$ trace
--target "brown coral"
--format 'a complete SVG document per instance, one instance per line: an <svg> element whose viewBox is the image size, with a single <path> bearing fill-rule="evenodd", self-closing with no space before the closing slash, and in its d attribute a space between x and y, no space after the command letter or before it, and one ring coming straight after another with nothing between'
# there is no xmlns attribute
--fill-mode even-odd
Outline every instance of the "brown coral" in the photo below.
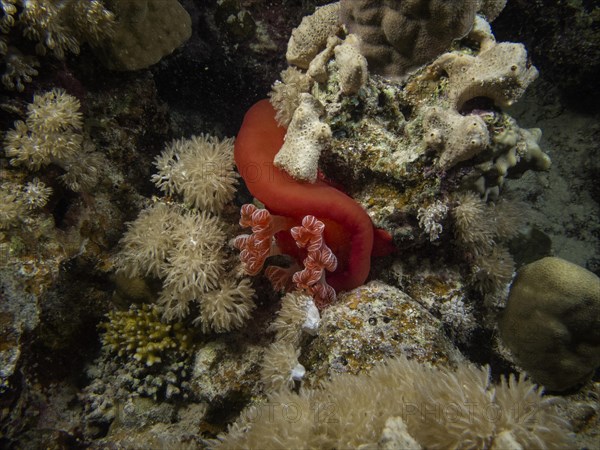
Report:
<svg viewBox="0 0 600 450"><path fill-rule="evenodd" d="M112 2L116 17L116 21L111 39L104 40L101 44L102 51L98 53L107 67L118 70L139 70L156 63L163 57L171 53L189 39L192 33L190 16L177 0L129 0Z"/></svg>
<svg viewBox="0 0 600 450"><path fill-rule="evenodd" d="M435 58L449 48L452 41L465 35L471 29L478 3L470 0L443 1L405 0L394 2L379 0L340 0L340 13L342 21L351 33L358 35L361 40L361 53L367 58L369 67L372 72L393 78L397 78Z"/></svg>

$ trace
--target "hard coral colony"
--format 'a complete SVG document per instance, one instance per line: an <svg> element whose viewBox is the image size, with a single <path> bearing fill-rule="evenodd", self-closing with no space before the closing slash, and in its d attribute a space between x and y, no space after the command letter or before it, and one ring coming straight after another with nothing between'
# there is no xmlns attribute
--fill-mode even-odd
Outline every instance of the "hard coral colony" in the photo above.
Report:
<svg viewBox="0 0 600 450"><path fill-rule="evenodd" d="M277 124L273 107L266 99L254 105L247 113L235 143L235 162L251 193L266 206L268 211L261 212L253 209L251 205L244 205L240 225L253 227L253 235L239 237L235 243L242 251L241 257L249 274L257 274L267 257L281 252L292 256L306 268L292 276L297 287L306 289L314 296L318 305L324 306L335 299L335 291L349 290L364 284L369 274L371 256L385 254L391 250L391 237L381 230L375 229L369 217L359 204L345 194L321 180L311 183L296 180L274 165L273 160L283 144L286 130ZM267 274L279 289L286 285L284 269L269 268ZM271 243L272 236L276 238L277 243L274 248ZM330 272L325 283L324 269ZM305 238L310 233L312 238Z"/></svg>

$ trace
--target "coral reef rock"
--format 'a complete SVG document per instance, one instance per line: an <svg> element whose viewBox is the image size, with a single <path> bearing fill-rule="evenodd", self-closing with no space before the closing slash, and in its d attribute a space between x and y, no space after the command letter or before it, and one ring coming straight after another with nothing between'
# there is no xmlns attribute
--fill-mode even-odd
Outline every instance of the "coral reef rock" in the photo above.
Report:
<svg viewBox="0 0 600 450"><path fill-rule="evenodd" d="M516 356L517 360L536 382L540 383L550 390L563 391L587 380L600 364L600 278L594 274L581 267L557 257L547 257L522 267L519 271L511 289L506 308L500 322L502 337Z"/></svg>
<svg viewBox="0 0 600 450"><path fill-rule="evenodd" d="M403 354L415 360L437 364L447 364L452 365L463 359L460 353L443 333L440 322L425 309L400 290L378 281L374 281L338 297L338 301L323 311L319 334L310 345L308 350L301 360L307 368L307 377L309 381L320 380L337 373L358 373L373 366L377 362L390 357Z"/></svg>
<svg viewBox="0 0 600 450"><path fill-rule="evenodd" d="M371 71L391 78L403 76L408 72L430 61L448 49L453 40L464 36L471 29L477 8L477 2L469 0L445 1L399 1L395 2L355 0L341 0L340 5L341 19L351 33L358 35L361 40L361 53L366 56Z"/></svg>

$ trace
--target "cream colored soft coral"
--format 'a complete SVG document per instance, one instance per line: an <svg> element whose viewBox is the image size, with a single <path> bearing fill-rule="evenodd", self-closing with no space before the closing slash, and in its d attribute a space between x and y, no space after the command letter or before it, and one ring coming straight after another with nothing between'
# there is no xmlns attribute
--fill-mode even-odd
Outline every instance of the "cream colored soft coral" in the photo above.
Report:
<svg viewBox="0 0 600 450"><path fill-rule="evenodd" d="M300 381L303 377L305 373L305 368L299 363L298 358L301 352L294 345L288 342L280 341L276 341L267 348L263 356L261 375L261 379L265 387L269 391L278 391L286 388L290 389L294 387L295 381Z"/></svg>
<svg viewBox="0 0 600 450"><path fill-rule="evenodd" d="M402 356L379 365L370 372L354 376L345 374L324 382L317 389L302 389L299 394L284 389L271 395L268 401L249 408L220 440L219 449L257 448L288 448L301 449L324 448L386 448L377 446L390 424L390 418L402 417L407 434L423 448L523 449L530 448L561 449L570 446L569 424L561 418L555 407L556 399L542 395L541 390L529 381L512 375L498 384L490 383L489 370L470 363L460 364L456 369L434 368Z"/></svg>
<svg viewBox="0 0 600 450"><path fill-rule="evenodd" d="M22 215L26 213L26 207L23 203L21 198L14 191L12 192L3 185L0 189L0 230L9 228L17 223Z"/></svg>
<svg viewBox="0 0 600 450"><path fill-rule="evenodd" d="M248 279L236 280L225 277L226 256L224 250L227 241L222 221L206 212L187 210L182 206L169 204L159 201L141 212L136 220L130 224L121 242L122 248L114 259L117 270L130 278L152 276L161 279L163 287L158 299L164 319L168 321L180 320L188 316L194 303L200 305L200 314L194 323L201 326L204 332L212 331L223 332L240 327L248 318L254 306L252 299L254 292Z"/></svg>
<svg viewBox="0 0 600 450"><path fill-rule="evenodd" d="M203 332L225 332L240 327L246 322L255 306L252 300L254 292L250 281L234 270L238 260L228 257L226 227L219 217L211 213L220 211L227 202L231 200L235 191L236 176L233 170L233 139L219 140L207 135L173 141L155 161L158 171L151 179L168 195L182 196L186 206L173 201L159 200L152 206L142 211L137 219L130 225L121 242L122 248L115 260L117 270L129 277L152 276L160 279L162 287L157 301L161 309L163 319L167 321L179 321L192 314L198 314L193 324L201 326Z"/></svg>
<svg viewBox="0 0 600 450"><path fill-rule="evenodd" d="M38 171L41 167L51 164L59 165L66 172L59 177L65 185L77 192L92 188L98 182L100 169L105 163L102 155L94 150L94 144L83 135L83 116L80 110L80 103L78 99L68 94L63 89L55 89L41 94L34 95L33 102L28 105L26 121L16 121L13 129L7 132L4 142L6 155L10 158L11 166L25 166L28 170Z"/></svg>
<svg viewBox="0 0 600 450"><path fill-rule="evenodd" d="M220 278L223 274L223 267L224 261L222 249L225 244L225 237L221 223L217 218L206 213L200 213L193 211L180 216L177 226L171 231L173 245L167 255L167 262L166 275L163 285L170 298L174 296L183 304L188 303L195 299L199 299L204 293L218 288ZM187 312L187 306L182 310ZM161 295L161 302L165 298Z"/></svg>
<svg viewBox="0 0 600 450"><path fill-rule="evenodd" d="M75 157L82 147L83 137L81 132L83 123L79 100L60 89L54 89L46 93L34 95L33 101L28 107L26 122L20 121L15 122L15 128L8 132L5 139L6 154L11 160L11 165L23 165L32 170L36 170L45 165L58 161L63 161Z"/></svg>
<svg viewBox="0 0 600 450"><path fill-rule="evenodd" d="M255 306L252 300L255 292L249 279L245 278L238 282L230 279L226 279L221 282L219 288L200 296L201 312L200 316L193 322L196 324L200 323L203 332L215 331L218 332L224 332L241 327L246 322Z"/></svg>
<svg viewBox="0 0 600 450"><path fill-rule="evenodd" d="M49 53L62 60L68 52L78 54L82 43L88 42L94 46L101 43L113 34L115 22L114 14L105 8L104 3L100 0L1 0L0 5L3 14L0 20L0 29L4 34L0 40L0 53L6 55L6 70L1 80L6 88L21 91L25 88L22 82L30 82L33 75L37 75L37 71L32 68L40 65L35 57L21 54L25 47L18 49L14 46L21 44L21 40L13 39L13 36L22 35L35 43L36 53L40 55Z"/></svg>
<svg viewBox="0 0 600 450"><path fill-rule="evenodd" d="M286 294L281 301L281 307L277 314L277 318L273 321L269 327L269 331L273 331L277 334L275 340L279 342L285 342L297 347L300 345L301 338L303 331L313 335L316 334L320 319L318 310L315 305L312 297L300 291L294 291Z"/></svg>
<svg viewBox="0 0 600 450"><path fill-rule="evenodd" d="M159 202L141 211L137 218L128 224L128 228L120 242L122 247L115 259L115 264L118 271L131 278L146 276L162 277L166 275L168 253L174 244L173 229L179 221L181 217L178 207Z"/></svg>
<svg viewBox="0 0 600 450"><path fill-rule="evenodd" d="M152 176L152 181L164 192L169 195L181 194L185 203L197 208L215 213L220 211L226 203L232 200L237 182L237 176L234 169L233 150L233 139L229 138L221 140L212 136L202 134L198 136L193 136L189 139L181 139L173 141L156 159L154 163L159 172Z"/></svg>

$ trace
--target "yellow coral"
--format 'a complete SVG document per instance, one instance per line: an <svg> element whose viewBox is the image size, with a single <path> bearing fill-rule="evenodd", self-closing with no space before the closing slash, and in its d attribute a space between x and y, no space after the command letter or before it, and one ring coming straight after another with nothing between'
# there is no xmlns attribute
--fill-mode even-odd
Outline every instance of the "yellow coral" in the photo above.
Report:
<svg viewBox="0 0 600 450"><path fill-rule="evenodd" d="M107 316L109 321L100 325L106 330L102 337L103 344L112 352L116 353L121 357L130 357L135 360L144 362L148 367L161 362L161 355L168 351L176 349L186 351L191 349L191 336L186 331L181 324L169 325L161 322L159 313L156 307L145 304L140 307L133 306L127 311L110 311Z"/></svg>

